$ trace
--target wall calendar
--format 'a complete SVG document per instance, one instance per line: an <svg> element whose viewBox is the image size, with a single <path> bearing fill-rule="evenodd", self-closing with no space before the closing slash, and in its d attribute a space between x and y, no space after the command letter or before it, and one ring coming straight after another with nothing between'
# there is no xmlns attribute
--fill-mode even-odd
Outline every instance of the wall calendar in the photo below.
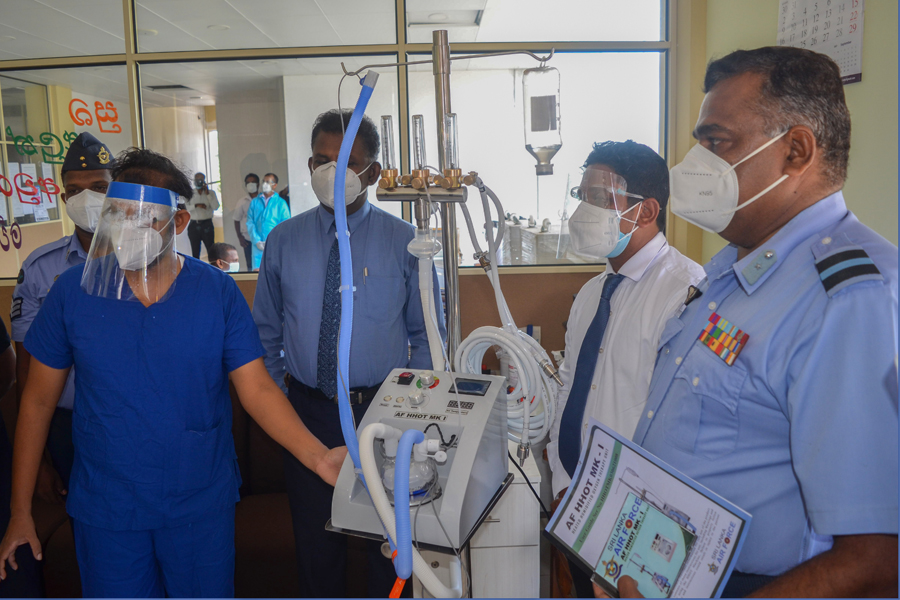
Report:
<svg viewBox="0 0 900 600"><path fill-rule="evenodd" d="M808 49L828 55L840 66L842 82L846 84L862 81L862 55L864 0L781 0L777 37L778 45L789 46Z"/></svg>

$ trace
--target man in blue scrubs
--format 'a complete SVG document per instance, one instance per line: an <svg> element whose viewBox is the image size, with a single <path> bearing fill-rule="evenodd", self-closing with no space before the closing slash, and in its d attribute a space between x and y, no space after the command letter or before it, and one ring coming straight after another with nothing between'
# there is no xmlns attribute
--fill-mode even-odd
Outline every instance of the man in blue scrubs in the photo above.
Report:
<svg viewBox="0 0 900 600"><path fill-rule="evenodd" d="M343 136L351 114L332 110L319 116L313 128L309 164L313 188L321 204L279 225L269 235L260 270L253 312L266 353L266 365L274 381L287 388L291 404L315 436L330 447L343 445L336 394L337 334L340 313L338 248L336 239L333 195L335 168ZM414 234L414 227L367 202L367 188L379 180L379 135L372 121L364 117L350 154L346 198L354 283L356 290L348 382L355 420L360 422L381 383L394 367L432 368L418 284L418 262L406 249ZM302 597L346 597L347 536L324 530L330 516L333 490L293 457L286 454L285 473L291 506ZM368 593L374 597L387 597L395 580L391 562L380 554L380 543L369 542ZM435 314L443 315L438 284L435 274ZM440 330L444 336L443 318L438 317Z"/></svg>
<svg viewBox="0 0 900 600"><path fill-rule="evenodd" d="M180 205L191 193L190 182L169 159L147 150L132 149L119 157L88 261L63 273L52 288L24 341L32 357L31 374L22 399L15 443L10 524L0 549L0 576L5 576L5 562L17 546L29 543L36 558L42 558L31 515L31 501L39 460L55 405L72 365L78 368L73 419L75 458L66 508L73 520L84 597L223 597L233 596L234 550L234 509L240 481L231 431L230 377L247 412L277 441L327 482L335 483L345 449L329 450L309 433L265 369L257 331L244 298L228 275L200 261L176 254L173 240L188 225L189 215Z"/></svg>
<svg viewBox="0 0 900 600"><path fill-rule="evenodd" d="M694 133L699 143L671 173L672 211L731 242L705 266L706 277L687 298L681 317L669 321L663 333L648 401L633 439L672 466L751 513L754 519L723 596L757 595L761 597L896 596L898 568L898 284L898 249L859 221L847 208L842 193L850 147L850 122L838 65L824 55L787 46L735 52L709 64L705 81L705 97ZM633 581L619 587L624 596L634 594Z"/></svg>

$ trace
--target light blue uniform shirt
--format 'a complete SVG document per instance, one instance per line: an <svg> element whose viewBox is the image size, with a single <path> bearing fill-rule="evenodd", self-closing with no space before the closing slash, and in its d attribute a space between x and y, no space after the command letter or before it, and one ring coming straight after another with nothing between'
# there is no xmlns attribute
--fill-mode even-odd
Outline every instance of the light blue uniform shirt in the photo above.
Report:
<svg viewBox="0 0 900 600"><path fill-rule="evenodd" d="M707 278L698 286L703 293L665 328L644 414L633 440L682 472L751 513L753 518L736 570L774 576L831 547L831 536L898 532L898 381L896 364L898 320L898 249L860 222L847 209L840 191L803 211L759 248L738 262L736 246L727 246L706 265ZM750 335L745 347L731 367L698 339L713 312ZM852 277L826 292L827 270L821 278L815 264L846 250L866 253L881 275ZM700 523L704 515L690 515Z"/></svg>
<svg viewBox="0 0 900 600"><path fill-rule="evenodd" d="M361 209L348 217L355 292L353 326L349 371L351 388L379 386L393 368L409 367L415 369L432 368L418 285L418 261L406 249L414 234L413 226L366 202ZM285 222L273 230L269 236L259 275L252 311L266 352L266 365L275 382L283 388L285 371L309 387L317 387L317 357L327 261L335 238L335 217L320 205ZM433 274L435 307L442 338L445 331L439 284Z"/></svg>
<svg viewBox="0 0 900 600"><path fill-rule="evenodd" d="M11 339L16 342L23 343L27 333L51 287L59 276L70 267L82 264L86 261L87 255L76 235L71 235L42 246L32 252L22 265L18 282L13 293L11 309ZM71 410L73 406L75 393L74 380L75 369L71 369L58 405L59 407Z"/></svg>

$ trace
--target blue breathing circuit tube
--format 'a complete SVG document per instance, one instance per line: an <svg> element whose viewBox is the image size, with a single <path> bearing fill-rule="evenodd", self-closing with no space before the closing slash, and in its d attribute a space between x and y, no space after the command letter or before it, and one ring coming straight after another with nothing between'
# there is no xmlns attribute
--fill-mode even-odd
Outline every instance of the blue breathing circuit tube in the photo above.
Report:
<svg viewBox="0 0 900 600"><path fill-rule="evenodd" d="M356 430L349 398L349 364L354 303L353 298L353 269L346 210L345 183L350 153L366 108L378 78L377 72L369 71L361 83L362 89L343 138L336 166L334 197L334 209L341 270L341 315L338 345L338 401L342 433L355 470L368 491L368 486L362 474ZM408 479L410 456L413 444L424 440L424 435L419 430L409 430L402 435L397 455L395 470L395 507L397 544L387 535L392 551L397 550L395 568L400 579L408 579L412 573L412 549L410 525ZM381 481L373 484L381 486Z"/></svg>
<svg viewBox="0 0 900 600"><path fill-rule="evenodd" d="M349 398L349 369L354 301L353 269L346 210L345 183L350 153L366 108L374 90L379 74L370 70L361 83L362 89L343 138L336 167L334 194L334 209L341 270L340 276L341 314L338 347L338 364L337 383L339 411L342 433L356 472L361 475L361 465L359 455L359 447L354 420Z"/></svg>
<svg viewBox="0 0 900 600"><path fill-rule="evenodd" d="M336 166L334 194L334 210L341 269L341 315L338 345L338 371L337 376L338 402L342 434L356 472L371 498L371 493L364 477L360 459L359 445L349 395L349 364L353 314L353 270L346 210L345 185L350 153L366 108L378 78L378 74L370 70L361 82L362 89L343 138ZM395 464L395 531L399 546L385 530L385 535L396 558L394 565L399 578L405 580L411 576L415 562L410 530L409 489L408 477L411 449L414 444L424 441L424 434L417 430L408 430L401 435ZM432 574L428 577L420 574L427 589L439 591L441 597L461 597L461 583L455 588L447 588ZM420 555L415 557L419 559L420 566L428 570ZM382 481L374 481L372 485L381 486Z"/></svg>
<svg viewBox="0 0 900 600"><path fill-rule="evenodd" d="M341 315L338 344L337 379L338 401L340 420L343 437L356 472L368 492L368 486L362 473L356 429L349 397L349 370L354 302L353 269L346 210L345 185L350 153L367 106L378 78L378 73L370 70L361 82L362 88L342 141L336 166L334 194L334 210L341 269L340 275ZM385 532L392 551L396 550L396 545L389 535Z"/></svg>
<svg viewBox="0 0 900 600"><path fill-rule="evenodd" d="M424 441L424 433L416 429L409 429L403 433L399 441L395 463L394 492L396 530L396 546L397 552L395 564L395 569L398 577L402 579L409 579L412 573L413 565L409 499L409 486L410 458L413 445Z"/></svg>

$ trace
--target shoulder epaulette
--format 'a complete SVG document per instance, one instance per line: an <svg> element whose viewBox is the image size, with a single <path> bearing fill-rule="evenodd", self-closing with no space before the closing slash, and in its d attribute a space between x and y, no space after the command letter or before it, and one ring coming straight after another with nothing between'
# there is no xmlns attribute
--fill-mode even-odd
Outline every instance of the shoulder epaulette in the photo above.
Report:
<svg viewBox="0 0 900 600"><path fill-rule="evenodd" d="M820 279L829 297L833 296L840 291L849 286L865 281L883 281L883 276L867 253L860 245L850 243L844 234L838 234L844 240L832 239L826 237L814 247L815 263Z"/></svg>
<svg viewBox="0 0 900 600"><path fill-rule="evenodd" d="M71 241L71 236L64 236L64 237L39 247L30 253L22 265L23 268L29 266L43 256L51 252L65 247L69 245Z"/></svg>

